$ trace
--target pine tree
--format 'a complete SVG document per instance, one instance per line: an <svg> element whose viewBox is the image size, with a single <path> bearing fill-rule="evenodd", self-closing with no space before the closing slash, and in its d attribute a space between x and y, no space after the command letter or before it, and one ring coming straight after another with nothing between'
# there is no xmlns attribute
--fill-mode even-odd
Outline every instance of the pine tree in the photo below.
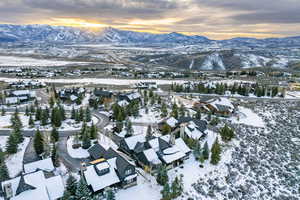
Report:
<svg viewBox="0 0 300 200"><path fill-rule="evenodd" d="M146 135L146 140L149 141L152 137L152 130L151 125L148 125Z"/></svg>
<svg viewBox="0 0 300 200"><path fill-rule="evenodd" d="M62 120L62 116L60 111L58 107L54 107L52 110L51 119L52 126L53 125L56 127L60 127L61 125Z"/></svg>
<svg viewBox="0 0 300 200"><path fill-rule="evenodd" d="M77 187L77 181L74 176L70 174L66 182L66 191L67 191L71 194L69 195L74 197L76 193Z"/></svg>
<svg viewBox="0 0 300 200"><path fill-rule="evenodd" d="M51 154L51 158L53 163L55 167L59 167L60 165L58 156L55 143L54 142L53 147Z"/></svg>
<svg viewBox="0 0 300 200"><path fill-rule="evenodd" d="M174 104L173 105L172 110L172 114L171 114L174 118L178 119L178 108L176 103Z"/></svg>
<svg viewBox="0 0 300 200"><path fill-rule="evenodd" d="M83 149L87 149L91 146L91 142L90 138L86 132L83 136L82 141L82 147Z"/></svg>
<svg viewBox="0 0 300 200"><path fill-rule="evenodd" d="M180 196L183 190L183 185L181 185L180 180L177 176L172 183L171 187L172 195L171 194L172 198L176 198L176 197Z"/></svg>
<svg viewBox="0 0 300 200"><path fill-rule="evenodd" d="M6 150L8 154L13 154L17 153L18 142L16 140L15 135L11 133L7 141L6 146Z"/></svg>
<svg viewBox="0 0 300 200"><path fill-rule="evenodd" d="M55 102L53 96L51 96L49 100L50 109L51 108L53 108Z"/></svg>
<svg viewBox="0 0 300 200"><path fill-rule="evenodd" d="M49 118L48 113L46 109L42 111L41 121L41 125L43 126L47 125L48 121L48 116Z"/></svg>
<svg viewBox="0 0 300 200"><path fill-rule="evenodd" d="M133 131L132 124L130 120L128 120L126 124L126 137L129 137L133 135Z"/></svg>
<svg viewBox="0 0 300 200"><path fill-rule="evenodd" d="M35 117L36 122L37 121L41 120L42 115L42 111L40 107L39 106L36 110Z"/></svg>
<svg viewBox="0 0 300 200"><path fill-rule="evenodd" d="M162 134L165 135L170 133L171 132L171 128L168 124L164 124L162 127Z"/></svg>
<svg viewBox="0 0 300 200"><path fill-rule="evenodd" d="M4 162L5 158L5 151L4 153L1 147L0 150L0 163Z"/></svg>
<svg viewBox="0 0 300 200"><path fill-rule="evenodd" d="M80 121L84 121L84 111L82 107L81 107L79 111L79 117Z"/></svg>
<svg viewBox="0 0 300 200"><path fill-rule="evenodd" d="M209 157L209 149L207 141L206 141L204 145L203 152L202 151L203 155L203 157L206 161Z"/></svg>
<svg viewBox="0 0 300 200"><path fill-rule="evenodd" d="M59 134L56 128L54 126L51 132L51 141L53 142L57 142L59 139Z"/></svg>
<svg viewBox="0 0 300 200"><path fill-rule="evenodd" d="M97 128L92 121L92 124L90 128L90 137L92 140L97 138Z"/></svg>
<svg viewBox="0 0 300 200"><path fill-rule="evenodd" d="M115 200L115 194L112 189L110 189L106 191L106 200Z"/></svg>
<svg viewBox="0 0 300 200"><path fill-rule="evenodd" d="M5 112L6 114L4 107L2 107L1 114L3 116L5 116Z"/></svg>
<svg viewBox="0 0 300 200"><path fill-rule="evenodd" d="M195 145L193 153L196 159L200 157L198 156L200 156L202 152L201 151L201 147L199 142L197 141Z"/></svg>
<svg viewBox="0 0 300 200"><path fill-rule="evenodd" d="M35 113L35 109L34 105L31 105L30 108L30 112L31 114Z"/></svg>
<svg viewBox="0 0 300 200"><path fill-rule="evenodd" d="M169 180L168 177L167 170L165 166L161 166L158 170L158 173L156 179L158 184L163 185L165 185L168 181Z"/></svg>
<svg viewBox="0 0 300 200"><path fill-rule="evenodd" d="M28 116L29 116L29 110L28 106L26 106L25 111L25 115Z"/></svg>
<svg viewBox="0 0 300 200"><path fill-rule="evenodd" d="M71 115L71 119L75 120L76 118L76 112L74 106L72 108Z"/></svg>
<svg viewBox="0 0 300 200"><path fill-rule="evenodd" d="M196 112L194 117L197 119L201 119L201 111L200 110L196 110L198 111Z"/></svg>
<svg viewBox="0 0 300 200"><path fill-rule="evenodd" d="M61 105L59 105L59 112L61 117L61 121L67 120L66 119L65 110L63 106Z"/></svg>
<svg viewBox="0 0 300 200"><path fill-rule="evenodd" d="M30 112L29 117L29 125L31 128L34 124L34 121L32 117L32 114Z"/></svg>
<svg viewBox="0 0 300 200"><path fill-rule="evenodd" d="M83 177L81 177L78 183L78 184L75 195L75 199L78 200L87 200L91 198L92 194L89 189Z"/></svg>
<svg viewBox="0 0 300 200"><path fill-rule="evenodd" d="M2 182L7 180L11 177L9 177L8 169L5 163L6 162L1 162L0 165L0 182Z"/></svg>
<svg viewBox="0 0 300 200"><path fill-rule="evenodd" d="M182 104L181 107L179 109L179 113L180 117L184 117L185 115L185 108Z"/></svg>
<svg viewBox="0 0 300 200"><path fill-rule="evenodd" d="M37 154L39 155L43 153L44 151L44 142L43 137L40 131L39 132L39 128L36 132L35 136L34 137L34 148Z"/></svg>
<svg viewBox="0 0 300 200"><path fill-rule="evenodd" d="M218 144L218 139L217 137L212 147L211 152L211 164L215 165L219 163L218 162L220 161L221 148L219 142Z"/></svg>
<svg viewBox="0 0 300 200"><path fill-rule="evenodd" d="M85 113L85 118L86 122L90 122L91 120L91 112L89 108L90 107L87 107Z"/></svg>
<svg viewBox="0 0 300 200"><path fill-rule="evenodd" d="M220 134L223 141L227 142L231 140L234 136L234 131L227 126L227 124L225 124L225 126L220 130Z"/></svg>
<svg viewBox="0 0 300 200"><path fill-rule="evenodd" d="M162 192L161 190L162 198L161 200L171 200L171 194L170 187L168 183L165 183Z"/></svg>

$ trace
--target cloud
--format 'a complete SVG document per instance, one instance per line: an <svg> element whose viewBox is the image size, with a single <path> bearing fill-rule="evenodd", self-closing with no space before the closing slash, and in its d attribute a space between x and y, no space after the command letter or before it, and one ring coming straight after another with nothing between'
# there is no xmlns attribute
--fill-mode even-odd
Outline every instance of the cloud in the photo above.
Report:
<svg viewBox="0 0 300 200"><path fill-rule="evenodd" d="M204 35L215 39L228 38L238 36L270 37L279 36L299 35L300 31L300 17L298 9L300 6L300 0L50 0L0 0L0 23L29 24L40 23L55 25L90 26L94 27L111 26L118 28L129 30L148 31L165 33L174 31L183 33Z"/></svg>

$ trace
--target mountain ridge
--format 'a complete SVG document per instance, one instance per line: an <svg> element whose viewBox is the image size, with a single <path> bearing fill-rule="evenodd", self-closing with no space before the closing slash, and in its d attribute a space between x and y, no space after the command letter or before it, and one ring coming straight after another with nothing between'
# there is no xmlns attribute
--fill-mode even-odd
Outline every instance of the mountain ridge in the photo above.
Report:
<svg viewBox="0 0 300 200"><path fill-rule="evenodd" d="M193 44L209 44L215 42L225 46L237 45L252 46L288 46L292 45L300 46L300 36L296 36L276 38L268 38L262 39L246 37L240 37L223 40L212 40L204 36L198 35L187 35L176 32L153 34L155 33L130 31L118 29L111 27L104 28L102 31L96 32L89 31L87 28L66 26L54 26L41 24L27 25L0 24L0 42L42 42L65 43L133 43L131 44L139 43L143 44L158 43Z"/></svg>

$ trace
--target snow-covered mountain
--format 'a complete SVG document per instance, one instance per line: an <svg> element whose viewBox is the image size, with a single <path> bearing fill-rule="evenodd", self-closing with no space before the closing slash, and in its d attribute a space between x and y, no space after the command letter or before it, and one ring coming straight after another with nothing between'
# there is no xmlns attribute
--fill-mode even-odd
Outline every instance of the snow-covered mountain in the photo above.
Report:
<svg viewBox="0 0 300 200"><path fill-rule="evenodd" d="M188 36L181 34L177 33L159 34L154 34L142 32L126 31L113 28L109 27L97 32L93 32L86 29L70 27L59 26L39 25L0 25L0 42L49 42L58 43L56 42L65 43L96 43L94 42L103 43L178 43L182 44L205 43L211 41L205 37L201 36Z"/></svg>
<svg viewBox="0 0 300 200"><path fill-rule="evenodd" d="M219 41L211 40L203 36L190 36L178 33L156 34L121 30L109 27L97 32L92 32L87 29L71 27L42 25L14 25L0 24L0 42L38 42L61 43L115 43L147 44L163 44L167 43L174 44L205 44L216 45L220 47L232 48L241 47L247 47L251 48L256 47L279 47L300 46L300 36L296 37L259 39L251 38L235 38L227 40L221 40Z"/></svg>

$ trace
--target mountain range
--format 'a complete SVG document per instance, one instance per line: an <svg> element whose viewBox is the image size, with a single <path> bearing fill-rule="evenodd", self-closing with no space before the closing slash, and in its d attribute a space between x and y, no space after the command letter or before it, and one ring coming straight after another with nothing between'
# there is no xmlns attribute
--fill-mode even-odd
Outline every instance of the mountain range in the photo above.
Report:
<svg viewBox="0 0 300 200"><path fill-rule="evenodd" d="M59 26L41 25L18 25L0 24L0 43L7 42L38 42L61 43L69 44L72 43L102 43L149 44L164 44L168 43L173 44L207 44L216 43L220 45L230 47L235 46L258 47L279 47L300 46L300 36L295 37L277 38L258 39L254 38L236 38L225 40L217 40L219 41L208 39L207 37L195 35L193 36L186 35L174 32L165 34L154 34L150 33L121 30L109 27L97 32L90 31L87 29L72 27Z"/></svg>

